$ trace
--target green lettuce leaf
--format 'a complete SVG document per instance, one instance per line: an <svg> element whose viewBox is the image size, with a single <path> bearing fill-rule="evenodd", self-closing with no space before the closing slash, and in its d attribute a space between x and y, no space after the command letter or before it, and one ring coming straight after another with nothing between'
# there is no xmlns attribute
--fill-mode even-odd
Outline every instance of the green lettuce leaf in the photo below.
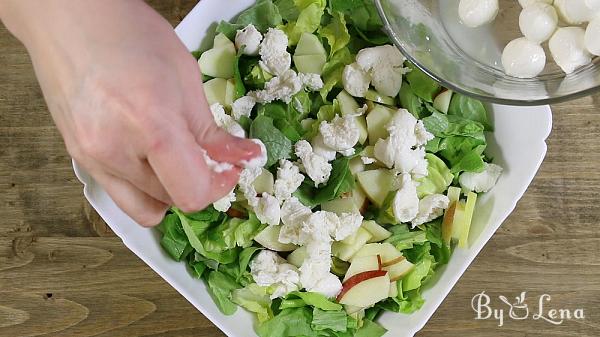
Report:
<svg viewBox="0 0 600 337"><path fill-rule="evenodd" d="M380 30L383 26L383 23L372 0L329 0L329 8L331 12L339 11L347 15L351 23L363 32Z"/></svg>
<svg viewBox="0 0 600 337"><path fill-rule="evenodd" d="M415 95L424 100L428 102L432 103L434 98L441 91L441 86L434 80L412 64L408 62L408 67L412 70L405 75L405 76L411 88Z"/></svg>
<svg viewBox="0 0 600 337"><path fill-rule="evenodd" d="M296 21L300 12L300 11L296 5L294 0L275 0L274 2L275 4L278 8L280 14L285 21Z"/></svg>
<svg viewBox="0 0 600 337"><path fill-rule="evenodd" d="M231 315L235 313L237 309L237 305L231 301L231 294L232 290L240 288L239 284L234 280L228 276L218 271L211 271L208 276L207 285L209 294L221 312L226 315Z"/></svg>
<svg viewBox="0 0 600 337"><path fill-rule="evenodd" d="M272 318L273 314L271 307L272 302L267 291L267 287L261 287L254 283L252 283L243 288L233 290L231 294L231 300L245 309L256 314L259 323L262 323Z"/></svg>
<svg viewBox="0 0 600 337"><path fill-rule="evenodd" d="M295 0L294 2L296 6L300 11L296 21L290 21L286 24L280 27L286 34L289 40L289 45L293 46L297 44L302 33L313 33L319 28L326 4L326 0Z"/></svg>
<svg viewBox="0 0 600 337"><path fill-rule="evenodd" d="M338 51L347 46L350 40L350 35L346 26L346 22L343 14L339 12L332 13L332 18L329 24L325 26L321 26L318 30L318 34L323 38L327 40L330 48L330 57L334 55Z"/></svg>
<svg viewBox="0 0 600 337"><path fill-rule="evenodd" d="M255 215L254 213L249 213L249 219L231 218L222 226L223 230L223 238L226 246L230 248L238 246L244 248L250 247L253 242L253 238L267 226L262 224Z"/></svg>
<svg viewBox="0 0 600 337"><path fill-rule="evenodd" d="M436 194L441 194L445 192L452 182L454 178L454 176L443 160L442 160L433 154L427 153L425 157L428 162L428 175L418 180L420 183L417 188L417 192L420 199L427 195Z"/></svg>
<svg viewBox="0 0 600 337"><path fill-rule="evenodd" d="M291 158L292 152L292 142L277 128L273 124L273 119L266 116L258 116L253 122L250 128L250 138L256 138L261 140L264 144L267 150L267 162L266 167L270 167L281 159L287 159Z"/></svg>
<svg viewBox="0 0 600 337"><path fill-rule="evenodd" d="M433 257L427 252L415 265L414 269L406 276L402 279L402 283L403 291L408 291L420 288L424 280L432 273L433 261ZM429 241L421 246L424 247L430 247ZM409 259L408 255L406 259Z"/></svg>
<svg viewBox="0 0 600 337"><path fill-rule="evenodd" d="M333 54L324 66L322 75L324 84L323 88L319 92L324 102L327 101L327 97L332 90L337 87L342 87L342 74L345 66L354 62L354 56L346 46Z"/></svg>
<svg viewBox="0 0 600 337"><path fill-rule="evenodd" d="M255 5L240 13L235 23L244 27L252 23L259 31L264 32L269 28L277 26L282 23L282 17L277 6L270 0L258 0Z"/></svg>
<svg viewBox="0 0 600 337"><path fill-rule="evenodd" d="M165 250L174 260L179 261L183 258L187 249L189 242L177 215L170 213L172 214L167 214L158 227L159 231L161 231L162 235L160 242L161 245Z"/></svg>
<svg viewBox="0 0 600 337"><path fill-rule="evenodd" d="M346 157L342 157L332 161L332 169L330 177L326 185L318 190L314 198L314 202L318 204L335 199L344 193L351 191L355 185L355 179L349 168L349 159Z"/></svg>
<svg viewBox="0 0 600 337"><path fill-rule="evenodd" d="M311 325L312 319L312 311L307 307L302 307L300 308L286 309L282 310L279 314L259 325L256 331L260 337L277 337L288 336L292 337L296 336L311 337L315 337L319 335L313 330Z"/></svg>
<svg viewBox="0 0 600 337"><path fill-rule="evenodd" d="M416 95L413 91L411 87L407 82L403 82L399 93L399 97L400 105L407 110L417 118L421 119L427 116L427 111L425 108L423 100Z"/></svg>
<svg viewBox="0 0 600 337"><path fill-rule="evenodd" d="M486 109L482 102L472 98L456 93L452 97L448 112L448 115L453 115L462 117L469 120L474 121L481 123L484 127L486 131L493 131L493 128L488 118Z"/></svg>
<svg viewBox="0 0 600 337"><path fill-rule="evenodd" d="M320 293L308 292L300 292L296 291L291 293L286 296L286 299L291 300L297 298L302 300L305 305L309 305L322 310L328 311L332 311L341 310L343 307L339 304L331 301L326 297Z"/></svg>
<svg viewBox="0 0 600 337"><path fill-rule="evenodd" d="M392 235L387 239L383 242L392 243L397 249L403 251L407 249L411 249L416 244L421 244L427 242L426 232L420 230L416 230L412 231L408 228L408 225L397 225L390 228Z"/></svg>
<svg viewBox="0 0 600 337"><path fill-rule="evenodd" d="M354 335L354 337L379 337L383 336L387 333L387 329L386 329L380 325L370 320L364 318L363 322L363 326L359 329L358 329Z"/></svg>
<svg viewBox="0 0 600 337"><path fill-rule="evenodd" d="M312 328L316 331L329 330L337 332L345 332L347 328L348 321L346 312L342 310L334 311L326 311L315 307L313 310L313 316L311 324Z"/></svg>

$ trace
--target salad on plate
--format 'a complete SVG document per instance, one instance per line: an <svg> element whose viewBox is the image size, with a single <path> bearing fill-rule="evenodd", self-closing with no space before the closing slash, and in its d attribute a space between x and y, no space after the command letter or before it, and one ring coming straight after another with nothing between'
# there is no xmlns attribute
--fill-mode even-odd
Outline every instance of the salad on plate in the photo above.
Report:
<svg viewBox="0 0 600 337"><path fill-rule="evenodd" d="M232 315L240 307L255 314L258 337L307 336L383 336L387 330L375 322L383 310L409 314L423 306L422 291L439 267L447 263L454 249L467 249L470 225L478 194L491 190L503 170L484 154L487 132L494 131L483 103L445 89L407 61L381 30L382 24L371 0L259 0L231 22L218 22L212 48L195 54L203 74L204 90L216 123L235 136L250 138L262 147L264 155L246 163L235 190L205 209L191 214L172 207L158 227L162 247L175 260L187 263L192 275L205 281L212 299L224 315ZM209 166L216 171L231 169L231 164L219 163L204 155Z"/></svg>

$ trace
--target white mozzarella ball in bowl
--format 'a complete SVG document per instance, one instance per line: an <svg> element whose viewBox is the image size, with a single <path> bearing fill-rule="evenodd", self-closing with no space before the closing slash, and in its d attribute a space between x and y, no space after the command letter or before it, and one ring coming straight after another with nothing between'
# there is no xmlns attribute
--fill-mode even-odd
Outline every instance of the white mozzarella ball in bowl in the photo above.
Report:
<svg viewBox="0 0 600 337"><path fill-rule="evenodd" d="M547 40L552 36L556 29L558 24L558 16L554 7L548 4L540 2L536 2L525 7L521 12L519 19L519 23L520 29L524 36L532 42L541 43Z"/></svg>
<svg viewBox="0 0 600 337"><path fill-rule="evenodd" d="M583 28L577 27L564 27L558 29L551 38L549 42L549 48L554 60L561 69L567 74L573 73L577 69L582 66L589 64L591 61L591 54L586 50L584 41L585 31Z"/></svg>
<svg viewBox="0 0 600 337"><path fill-rule="evenodd" d="M495 19L499 11L499 0L460 0L459 5L459 16L463 24L468 27L475 28L491 22Z"/></svg>
<svg viewBox="0 0 600 337"><path fill-rule="evenodd" d="M533 78L540 74L544 69L546 62L546 56L542 46L523 37L509 42L503 51L501 60L506 74L518 78Z"/></svg>
<svg viewBox="0 0 600 337"><path fill-rule="evenodd" d="M599 15L589 23L585 32L584 41L586 49L591 53L595 55L600 56L600 15Z"/></svg>
<svg viewBox="0 0 600 337"><path fill-rule="evenodd" d="M554 0L554 6L556 9L561 20L570 25L578 25L588 21L592 18L593 12L587 5L585 0Z"/></svg>
<svg viewBox="0 0 600 337"><path fill-rule="evenodd" d="M554 0L518 0L520 5L524 8L534 3L541 3L552 4Z"/></svg>

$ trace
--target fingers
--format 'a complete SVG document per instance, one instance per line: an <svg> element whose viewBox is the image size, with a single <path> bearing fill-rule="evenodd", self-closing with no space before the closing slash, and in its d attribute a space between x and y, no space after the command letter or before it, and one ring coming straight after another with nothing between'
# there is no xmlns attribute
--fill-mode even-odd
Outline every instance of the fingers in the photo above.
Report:
<svg viewBox="0 0 600 337"><path fill-rule="evenodd" d="M137 188L155 199L165 204L171 205L173 201L146 160L140 160L136 158L125 163L113 165L105 167L109 173L119 177L123 177Z"/></svg>
<svg viewBox="0 0 600 337"><path fill-rule="evenodd" d="M135 221L139 224L146 227L157 225L163 218L168 207L168 205L153 198L137 188L127 181L110 174L104 173L95 173L94 177L104 188L109 195L116 204Z"/></svg>
<svg viewBox="0 0 600 337"><path fill-rule="evenodd" d="M244 161L248 161L262 154L260 146L250 140L237 137L230 135L229 133L215 125L216 126L210 128L204 139L198 139L199 144L205 149L212 159L221 162L228 162L236 165L241 166Z"/></svg>
<svg viewBox="0 0 600 337"><path fill-rule="evenodd" d="M176 141L164 143L161 147L153 149L148 155L148 162L176 206L185 212L192 212L200 210L227 194L236 185L239 174L239 168L235 167L230 170L218 174L212 171L204 162L202 148L190 137L181 137Z"/></svg>

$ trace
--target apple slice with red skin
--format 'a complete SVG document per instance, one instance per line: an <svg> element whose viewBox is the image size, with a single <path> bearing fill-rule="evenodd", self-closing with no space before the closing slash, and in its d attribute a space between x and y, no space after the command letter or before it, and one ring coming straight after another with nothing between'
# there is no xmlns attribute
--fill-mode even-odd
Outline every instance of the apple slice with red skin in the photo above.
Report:
<svg viewBox="0 0 600 337"><path fill-rule="evenodd" d="M414 264L405 259L397 263L387 267L384 267L384 270L387 270L391 281L396 281L401 279L412 271L414 267Z"/></svg>
<svg viewBox="0 0 600 337"><path fill-rule="evenodd" d="M381 266L382 267L388 267L401 262L406 259L404 256L400 256L393 259L382 263Z"/></svg>
<svg viewBox="0 0 600 337"><path fill-rule="evenodd" d="M369 307L382 300L386 299L389 295L390 279L387 271L381 270L374 270L360 273L353 276L343 283L342 290L336 299L341 304L359 307Z"/></svg>
<svg viewBox="0 0 600 337"><path fill-rule="evenodd" d="M235 218L247 218L247 214L237 209L233 208L229 208L226 213L229 216Z"/></svg>
<svg viewBox="0 0 600 337"><path fill-rule="evenodd" d="M377 256L366 256L353 259L351 264L346 273L343 282L344 282L352 277L357 274L368 271L377 270L381 270L381 258L378 254Z"/></svg>

